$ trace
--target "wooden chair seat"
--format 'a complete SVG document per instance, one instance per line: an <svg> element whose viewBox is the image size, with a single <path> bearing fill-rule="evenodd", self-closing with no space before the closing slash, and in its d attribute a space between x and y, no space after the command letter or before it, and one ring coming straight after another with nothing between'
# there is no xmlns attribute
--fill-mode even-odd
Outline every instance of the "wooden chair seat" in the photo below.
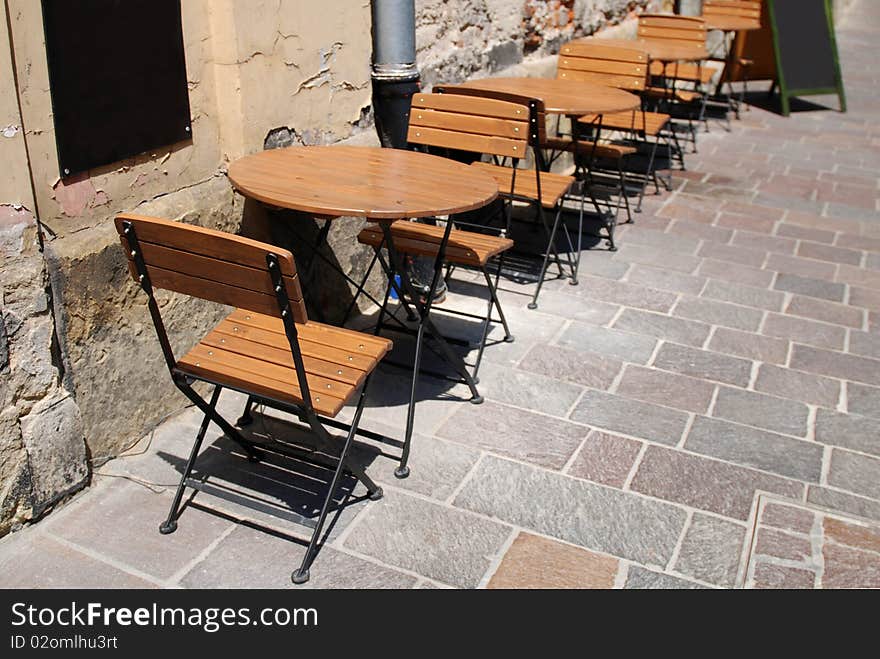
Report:
<svg viewBox="0 0 880 659"><path fill-rule="evenodd" d="M555 150L561 150L575 152L580 155L584 155L588 156L592 154L597 158L610 159L617 160L637 152L637 148L628 145L618 144L610 142L602 142L596 143L586 140L580 140L575 143L572 139L561 137L559 138L548 138L547 143L547 147Z"/></svg>
<svg viewBox="0 0 880 659"><path fill-rule="evenodd" d="M650 87L645 90L646 95L653 98L659 98L678 101L684 103L691 103L701 99L701 94L698 92L687 90L675 89L673 95L671 89L663 87Z"/></svg>
<svg viewBox="0 0 880 659"><path fill-rule="evenodd" d="M290 347L281 319L240 309L234 311L177 362L177 368L189 375L231 388L253 392L286 403L303 404ZM296 326L314 410L323 415L334 418L392 346L391 340L309 321Z"/></svg>
<svg viewBox="0 0 880 659"><path fill-rule="evenodd" d="M602 128L625 131L634 131L647 136L657 136L670 119L670 115L662 113L638 111L616 113L603 115L601 119ZM579 118L579 122L588 125L596 125L600 119L597 115L586 115Z"/></svg>
<svg viewBox="0 0 880 659"><path fill-rule="evenodd" d="M509 194L513 182L513 196L540 202L544 208L554 208L575 181L574 177L548 172L540 172L541 198L538 200L537 178L532 170L517 170L514 183L514 170L508 167L504 167L482 162L475 162L470 165L486 172L495 178L502 194Z"/></svg>
<svg viewBox="0 0 880 659"><path fill-rule="evenodd" d="M662 62L656 61L651 63L650 68L650 75L656 77L667 77L689 82L697 82L703 84L708 84L715 75L717 70L712 67L702 66L690 63L673 63L664 65Z"/></svg>
<svg viewBox="0 0 880 659"><path fill-rule="evenodd" d="M464 230L452 229L445 254L445 260L456 265L479 266L484 267L490 259L513 247L513 240ZM391 228L395 249L405 254L424 256L436 256L445 231L444 227L402 220L392 223ZM370 223L358 235L358 242L377 248L382 246L385 236L379 225Z"/></svg>

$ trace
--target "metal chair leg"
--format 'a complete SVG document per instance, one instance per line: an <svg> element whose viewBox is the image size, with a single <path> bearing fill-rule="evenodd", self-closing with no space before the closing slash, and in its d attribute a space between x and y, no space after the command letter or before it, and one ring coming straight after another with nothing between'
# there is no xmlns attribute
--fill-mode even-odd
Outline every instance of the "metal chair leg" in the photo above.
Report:
<svg viewBox="0 0 880 659"><path fill-rule="evenodd" d="M504 329L505 335L504 341L508 343L513 343L515 339L511 332L497 295L497 286L502 268L504 257L503 253L499 258L498 265L494 283L485 267L481 268L483 274L489 291L487 310L487 314L483 324L478 352L473 369L473 378L478 384L478 374L485 348L488 336L489 328L492 322L492 314L493 308L497 309L500 321Z"/></svg>
<svg viewBox="0 0 880 659"><path fill-rule="evenodd" d="M317 545L342 473L346 468L348 452L351 446L359 424L365 400L367 385L369 381L369 376L362 387L358 405L342 450L317 522L312 534L309 545L304 556L300 568L291 574L291 579L294 584L300 585L308 581L310 577L309 569L316 553ZM382 497L382 489L377 487L371 493L371 499L375 500Z"/></svg>
<svg viewBox="0 0 880 659"><path fill-rule="evenodd" d="M235 425L242 428L249 426L253 423L252 408L254 401L253 396L248 395L244 411L237 421Z"/></svg>
<svg viewBox="0 0 880 659"><path fill-rule="evenodd" d="M572 265L572 278L569 283L571 286L577 286L579 282L578 277L582 251L583 231L583 224L585 200L585 195L581 193L580 200L580 205L578 223L578 229L576 251L573 264Z"/></svg>
<svg viewBox="0 0 880 659"><path fill-rule="evenodd" d="M178 510L186 487L186 483L194 466L211 420L209 414L205 413L202 423L198 432L175 495L167 518L159 527L160 533L164 535L170 534L177 530L177 520ZM215 385L209 404L211 410L215 409L222 387Z"/></svg>
<svg viewBox="0 0 880 659"><path fill-rule="evenodd" d="M399 479L403 479L408 477L410 473L408 462L414 426L415 403L416 399L420 368L422 348L425 327L424 323L420 323L417 332L410 396L407 411L404 444L400 461L398 466L394 472L395 477Z"/></svg>
<svg viewBox="0 0 880 659"><path fill-rule="evenodd" d="M619 196L617 209L617 213L619 213L622 198L624 203L627 217L626 223L633 223L632 214L626 188L626 176L623 164L622 159L618 159L619 191Z"/></svg>
<svg viewBox="0 0 880 659"><path fill-rule="evenodd" d="M539 277L536 290L532 300L527 307L532 311L538 308L537 300L543 285L549 264L550 254L549 248L545 255ZM556 215L552 230L549 237L549 246L554 244L556 235L562 212L561 203L557 209ZM558 255L557 260L558 263Z"/></svg>
<svg viewBox="0 0 880 659"><path fill-rule="evenodd" d="M646 176L644 184L641 188L635 212L640 214L642 211L642 206L645 190L648 184L648 176L652 177L655 185L655 191L659 193L659 187L657 183L656 173L654 171L654 165L656 153L658 146L658 140L654 140L646 171Z"/></svg>
<svg viewBox="0 0 880 659"><path fill-rule="evenodd" d="M185 380L185 376L179 373L174 376L175 383L182 392L207 416L222 429L225 434L245 451L251 461L257 462L262 460L263 454L253 444L245 439L238 430L217 412L215 408L199 396Z"/></svg>

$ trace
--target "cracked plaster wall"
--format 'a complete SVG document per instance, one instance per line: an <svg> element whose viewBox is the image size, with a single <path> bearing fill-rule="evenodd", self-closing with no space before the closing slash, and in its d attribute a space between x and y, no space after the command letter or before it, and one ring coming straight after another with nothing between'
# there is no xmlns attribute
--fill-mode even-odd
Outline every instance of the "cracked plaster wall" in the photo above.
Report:
<svg viewBox="0 0 880 659"><path fill-rule="evenodd" d="M262 149L268 133L279 126L290 127L300 143L330 143L363 129L369 106L370 3L345 0L309 3L292 0L187 0L181 4L194 139L59 181L40 3L33 0L8 0L9 14L0 11L0 163L0 276L2 315L0 326L0 534L34 517L88 479L90 462L118 454L154 422L185 402L167 378L143 296L128 277L111 218L121 211L136 211L231 231L240 231L243 216L262 216L233 193L224 175L228 161ZM161 301L177 348L186 348L222 315L223 309L162 294ZM43 254L36 245L36 210L47 237Z"/></svg>
<svg viewBox="0 0 880 659"><path fill-rule="evenodd" d="M27 164L27 155L15 88L8 30L0 29L0 109L0 161L4 166L0 175L0 536L26 521L42 514L58 501L84 484L88 476L83 430L78 408L69 392L62 384L44 260L38 249L33 198ZM0 14L3 29L6 25L5 6Z"/></svg>

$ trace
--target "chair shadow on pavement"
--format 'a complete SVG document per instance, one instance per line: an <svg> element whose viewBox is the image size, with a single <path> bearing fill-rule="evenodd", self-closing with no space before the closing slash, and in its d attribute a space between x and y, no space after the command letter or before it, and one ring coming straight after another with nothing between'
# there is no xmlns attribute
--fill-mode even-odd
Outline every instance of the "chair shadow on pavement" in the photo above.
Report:
<svg viewBox="0 0 880 659"><path fill-rule="evenodd" d="M264 457L259 463L250 462L241 447L224 435L216 435L212 442L209 436L190 477L232 494L244 497L261 506L262 510L256 510L206 493L189 490L178 515L181 524L186 524L186 510L191 507L307 547L310 529L272 513L290 511L310 520L317 520L335 467L335 456L316 450L310 430L305 425L264 413L258 408L253 411L253 423L240 431L244 437L263 449ZM318 546L318 552L341 522L346 525L369 499L365 488L350 474L343 473L332 501L331 511ZM366 467L381 453L371 445L356 442L349 455ZM186 465L185 458L160 450L157 455L175 468L178 474L182 474ZM329 428L330 435L340 439L332 444L341 448L344 437L341 431ZM278 444L285 453L278 452Z"/></svg>
<svg viewBox="0 0 880 659"><path fill-rule="evenodd" d="M744 100L746 105L751 106L780 115L782 114L780 98L778 94L768 95L767 91L750 91L745 96ZM790 112L794 113L824 111L837 111L836 105L826 105L815 101L816 96L811 100L807 100L803 98L794 97L790 99ZM822 99L828 98L832 104L836 104L838 97L831 95L818 97Z"/></svg>

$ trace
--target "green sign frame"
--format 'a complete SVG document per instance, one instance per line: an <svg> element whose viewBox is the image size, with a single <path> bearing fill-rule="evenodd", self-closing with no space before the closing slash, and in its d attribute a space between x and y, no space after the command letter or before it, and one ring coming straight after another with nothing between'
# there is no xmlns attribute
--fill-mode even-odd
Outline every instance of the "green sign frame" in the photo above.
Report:
<svg viewBox="0 0 880 659"><path fill-rule="evenodd" d="M774 87L778 86L781 104L782 113L785 117L790 115L790 101L793 97L828 94L838 94L841 112L847 112L846 99L837 46L833 15L832 0L824 0L825 11L832 54L836 85L832 87L824 87L789 89L786 84L776 15L775 0L765 0L773 33L773 44L776 62L777 76Z"/></svg>

